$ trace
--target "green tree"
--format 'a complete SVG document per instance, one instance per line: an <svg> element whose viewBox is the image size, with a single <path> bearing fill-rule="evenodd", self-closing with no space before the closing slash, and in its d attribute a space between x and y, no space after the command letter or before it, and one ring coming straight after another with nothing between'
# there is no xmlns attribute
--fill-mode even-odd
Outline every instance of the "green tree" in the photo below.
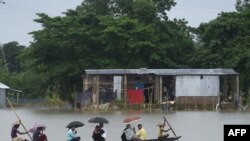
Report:
<svg viewBox="0 0 250 141"><path fill-rule="evenodd" d="M108 15L112 13L113 8L111 8L115 5L114 4L113 0L84 0L79 8L82 9L82 12L88 12L86 13L90 12L94 13L98 15Z"/></svg>
<svg viewBox="0 0 250 141"><path fill-rule="evenodd" d="M46 14L40 13L35 21L41 24L43 29L31 33L35 40L28 49L22 54L24 68L31 68L34 73L39 74L43 79L41 84L45 90L52 90L55 86L60 89L58 92L62 98L68 98L70 93L75 86L77 88L82 86L81 76L87 68L95 69L112 68L139 68L141 67L156 68L177 67L186 65L186 60L190 54L194 50L189 28L186 25L186 20L177 20L171 21L166 18L164 19L159 16L162 11L160 9L170 10L173 5L172 1L154 0L156 1L146 0L136 0L125 3L119 0L107 0L103 1L97 0L86 0L74 10L69 10L65 12L65 16L57 17L50 17Z"/></svg>
<svg viewBox="0 0 250 141"><path fill-rule="evenodd" d="M168 10L169 12L171 8L176 5L176 4L175 0L152 0L155 4L157 8L157 12L160 18L165 19L163 20L168 20L167 13Z"/></svg>
<svg viewBox="0 0 250 141"><path fill-rule="evenodd" d="M235 6L238 11L243 11L249 8L250 4L250 0L236 0L236 2Z"/></svg>
<svg viewBox="0 0 250 141"><path fill-rule="evenodd" d="M205 24L201 24L197 30L198 35L199 39L197 45L196 53L192 59L190 60L195 67L210 68L216 68L220 67L227 68L234 68L237 72L241 73L240 80L241 88L248 92L250 79L249 74L250 70L249 61L250 54L249 50L250 40L250 22L249 18L250 14L250 10L248 6L241 11L235 12L222 13L215 19Z"/></svg>
<svg viewBox="0 0 250 141"><path fill-rule="evenodd" d="M22 50L26 47L21 45L19 45L16 41L12 41L14 42L10 42L2 45L4 46L1 47L1 53L2 55L0 57L4 62L6 66L8 71L11 72L19 72L21 71L20 58L18 58L18 55L21 54Z"/></svg>
<svg viewBox="0 0 250 141"><path fill-rule="evenodd" d="M146 0L137 0L133 2L133 17L134 17L139 20L139 22L145 23L148 24L153 22L153 21L156 17L156 6L152 1Z"/></svg>

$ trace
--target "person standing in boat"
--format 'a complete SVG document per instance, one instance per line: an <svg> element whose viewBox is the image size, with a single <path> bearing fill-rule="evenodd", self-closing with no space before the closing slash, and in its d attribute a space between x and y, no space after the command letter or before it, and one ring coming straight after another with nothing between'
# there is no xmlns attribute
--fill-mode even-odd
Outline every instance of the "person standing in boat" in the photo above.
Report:
<svg viewBox="0 0 250 141"><path fill-rule="evenodd" d="M21 121L17 121L11 125L13 125L13 126L11 130L11 135L12 141L29 141L18 136L18 134L23 135L21 134L26 134L29 132L20 132L18 129L21 123Z"/></svg>
<svg viewBox="0 0 250 141"><path fill-rule="evenodd" d="M80 141L80 137L78 136L76 136L77 130L76 132L76 127L73 127L69 128L69 129L66 134L67 140L68 141Z"/></svg>
<svg viewBox="0 0 250 141"><path fill-rule="evenodd" d="M137 139L142 140L146 140L146 138L147 134L145 129L143 128L141 124L138 124L137 127L138 127L138 131L137 132L135 131L135 128L133 128L134 132L135 132L136 132L136 136L135 139L135 140L139 140Z"/></svg>

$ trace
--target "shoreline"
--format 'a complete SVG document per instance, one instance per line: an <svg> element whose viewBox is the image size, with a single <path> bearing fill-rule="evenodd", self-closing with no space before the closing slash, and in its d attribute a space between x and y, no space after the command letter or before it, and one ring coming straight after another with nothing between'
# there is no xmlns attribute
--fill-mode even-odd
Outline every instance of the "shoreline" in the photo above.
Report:
<svg viewBox="0 0 250 141"><path fill-rule="evenodd" d="M217 108L213 105L208 105L188 104L174 104L170 105L162 104L122 104L113 104L109 103L96 105L88 105L80 108L76 108L76 107L69 104L70 103L58 104L39 103L33 104L35 103L26 103L24 104L13 104L14 107L19 108L20 108L43 109L68 111L87 112L93 111L94 112L107 112L122 111L120 112L127 111L135 111L156 112L160 112L158 111L165 112L188 111L212 111L217 112L215 111L226 112L236 112L240 111L245 112L250 112L250 109L247 107L244 109L235 108L234 106L230 105L224 105L219 108L221 109L215 109ZM5 107L8 108L12 108L9 106Z"/></svg>

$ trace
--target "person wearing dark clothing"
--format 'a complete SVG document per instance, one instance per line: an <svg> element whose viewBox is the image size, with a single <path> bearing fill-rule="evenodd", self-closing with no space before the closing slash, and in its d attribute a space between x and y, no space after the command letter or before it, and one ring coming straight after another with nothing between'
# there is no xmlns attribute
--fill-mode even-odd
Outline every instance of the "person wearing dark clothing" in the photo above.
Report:
<svg viewBox="0 0 250 141"><path fill-rule="evenodd" d="M43 133L44 128L42 127L38 127L37 129L33 134L33 141L48 141L47 138L48 137L44 134Z"/></svg>
<svg viewBox="0 0 250 141"><path fill-rule="evenodd" d="M105 139L106 138L102 137L103 131L103 129L102 131L99 125L96 125L96 126L93 132L92 137L94 141L104 141Z"/></svg>
<svg viewBox="0 0 250 141"><path fill-rule="evenodd" d="M40 129L37 129L33 134L33 141L38 141L39 137L41 133L40 134Z"/></svg>
<svg viewBox="0 0 250 141"><path fill-rule="evenodd" d="M168 99L169 101L173 101L175 98L174 91L174 87L175 83L174 79L173 79L170 84L168 90L167 95L168 93Z"/></svg>
<svg viewBox="0 0 250 141"><path fill-rule="evenodd" d="M149 103L149 97L151 90L148 88L152 86L148 83L147 83L143 86L145 86L144 93L144 101L145 103Z"/></svg>
<svg viewBox="0 0 250 141"><path fill-rule="evenodd" d="M38 140L39 141L48 141L47 136L44 134L40 135L40 136Z"/></svg>
<svg viewBox="0 0 250 141"><path fill-rule="evenodd" d="M18 129L20 125L20 123L22 122L18 121L12 124L13 126L11 131L11 135L12 141L29 141L27 140L22 138L17 135L17 134L21 134L19 135L23 134L27 134L27 132L20 132Z"/></svg>

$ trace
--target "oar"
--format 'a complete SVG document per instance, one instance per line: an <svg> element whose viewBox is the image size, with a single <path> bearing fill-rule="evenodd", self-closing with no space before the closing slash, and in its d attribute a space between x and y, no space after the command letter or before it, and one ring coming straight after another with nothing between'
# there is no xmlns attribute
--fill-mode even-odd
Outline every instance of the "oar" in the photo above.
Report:
<svg viewBox="0 0 250 141"><path fill-rule="evenodd" d="M20 123L21 124L28 135L30 137L31 141L33 141L33 140L29 133L22 122L21 121L20 117L19 117L11 103L8 98L7 96L6 98L7 100L15 114Z"/></svg>
<svg viewBox="0 0 250 141"><path fill-rule="evenodd" d="M174 131L173 129L165 117L166 116L163 117L164 119L167 123L171 130L177 139L177 136Z"/></svg>

